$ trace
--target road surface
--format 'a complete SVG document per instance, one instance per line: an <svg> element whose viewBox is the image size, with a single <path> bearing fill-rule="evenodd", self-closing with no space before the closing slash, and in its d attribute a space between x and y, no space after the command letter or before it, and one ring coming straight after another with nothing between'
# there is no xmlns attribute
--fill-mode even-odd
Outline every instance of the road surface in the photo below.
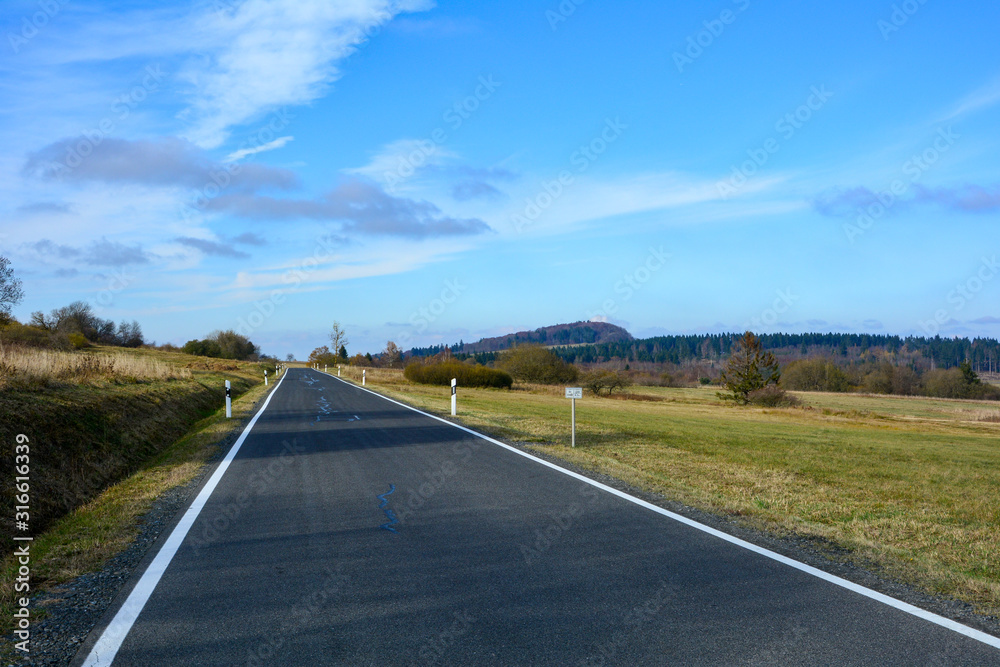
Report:
<svg viewBox="0 0 1000 667"><path fill-rule="evenodd" d="M249 431L201 509L187 512L188 532L175 533L157 560L137 586L125 612L94 633L79 662L121 665L474 665L853 664L904 665L1000 664L1000 649L945 627L689 525L492 442L314 370L290 368Z"/></svg>

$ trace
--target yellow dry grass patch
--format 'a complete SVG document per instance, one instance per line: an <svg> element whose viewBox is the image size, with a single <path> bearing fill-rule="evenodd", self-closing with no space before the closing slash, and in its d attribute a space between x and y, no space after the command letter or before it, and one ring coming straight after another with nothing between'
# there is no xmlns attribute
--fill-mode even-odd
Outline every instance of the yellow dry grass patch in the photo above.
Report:
<svg viewBox="0 0 1000 667"><path fill-rule="evenodd" d="M106 352L66 352L0 344L0 386L10 383L46 383L50 381L57 381L78 383L97 380L123 380L130 381L184 379L192 377L190 371L152 357L122 350Z"/></svg>

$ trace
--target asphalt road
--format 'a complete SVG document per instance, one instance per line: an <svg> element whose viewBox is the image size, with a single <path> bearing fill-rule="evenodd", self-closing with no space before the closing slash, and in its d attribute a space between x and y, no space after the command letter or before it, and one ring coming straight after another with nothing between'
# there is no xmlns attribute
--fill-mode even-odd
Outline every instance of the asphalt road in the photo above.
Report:
<svg viewBox="0 0 1000 667"><path fill-rule="evenodd" d="M676 521L471 434L315 371L291 368L219 482L121 644L113 665L323 665L780 664L977 665L1000 664L998 649Z"/></svg>

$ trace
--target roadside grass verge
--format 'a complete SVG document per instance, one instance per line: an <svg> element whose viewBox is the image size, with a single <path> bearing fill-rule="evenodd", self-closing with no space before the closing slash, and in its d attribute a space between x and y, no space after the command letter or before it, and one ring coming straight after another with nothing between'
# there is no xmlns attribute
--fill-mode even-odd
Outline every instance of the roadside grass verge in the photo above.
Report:
<svg viewBox="0 0 1000 667"><path fill-rule="evenodd" d="M106 561L126 549L139 532L143 517L162 494L191 481L218 452L219 444L245 424L258 400L275 385L266 387L260 382L232 402L233 419L226 419L224 406L194 424L189 433L150 459L133 474L106 489L90 501L55 522L31 543L31 581L32 595L85 573L99 570ZM10 554L2 560L0 582L0 632L8 638L13 629L11 621L15 598L14 581L17 570L17 561ZM44 610L33 609L36 622Z"/></svg>
<svg viewBox="0 0 1000 667"><path fill-rule="evenodd" d="M68 366L80 360L88 368L108 368L102 359L109 360L117 368L164 368L174 377L135 379L120 383L104 374L47 382L44 386L32 383L0 389L0 441L11 444L19 433L30 440L30 525L32 532L43 532L50 523L92 499L99 492L124 478L189 431L192 426L224 405L225 381L231 381L233 394L237 397L264 379L258 364L233 362L196 370L187 367L204 363L188 355L165 355L154 350L97 349L92 352L66 353ZM5 485L0 488L0 524L6 533L14 530L14 485ZM0 467L14 472L14 447L9 445L0 455ZM0 545L0 558L13 548L7 541Z"/></svg>
<svg viewBox="0 0 1000 667"><path fill-rule="evenodd" d="M844 558L926 591L971 602L981 613L1000 616L1000 423L982 417L996 412L995 402L795 392L804 405L793 408L734 407L720 402L713 388L633 388L637 401L589 397L577 402L577 448L569 448L569 404L561 387L516 386L513 391L458 389L458 414L463 423L696 508L729 517L777 535L803 537L831 558ZM398 371L368 372L369 387L441 416L450 413L450 390L407 383ZM352 368L343 375L356 382L361 375Z"/></svg>
<svg viewBox="0 0 1000 667"><path fill-rule="evenodd" d="M69 352L0 344L0 389L43 389L55 383L91 383L99 381L123 383L131 383L154 380L188 379L192 376L190 370L166 362L152 356L121 349L96 352Z"/></svg>

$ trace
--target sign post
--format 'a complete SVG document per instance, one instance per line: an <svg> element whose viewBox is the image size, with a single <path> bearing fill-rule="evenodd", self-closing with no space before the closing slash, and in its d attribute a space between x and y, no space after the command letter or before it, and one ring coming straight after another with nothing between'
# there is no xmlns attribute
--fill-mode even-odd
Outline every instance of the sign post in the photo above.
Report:
<svg viewBox="0 0 1000 667"><path fill-rule="evenodd" d="M341 375L341 367L342 366L338 365L338 377L342 376Z"/></svg>
<svg viewBox="0 0 1000 667"><path fill-rule="evenodd" d="M457 378L453 378L451 381L451 415L456 417L457 413Z"/></svg>
<svg viewBox="0 0 1000 667"><path fill-rule="evenodd" d="M264 372L265 384L266 387L268 384L268 372L266 369Z"/></svg>
<svg viewBox="0 0 1000 667"><path fill-rule="evenodd" d="M231 417L231 384L229 380L225 380L226 394L226 415L227 419Z"/></svg>
<svg viewBox="0 0 1000 667"><path fill-rule="evenodd" d="M583 391L582 388L573 388L567 387L565 390L565 397L571 399L571 447L575 447L575 402L578 398L582 399L583 395Z"/></svg>
<svg viewBox="0 0 1000 667"><path fill-rule="evenodd" d="M363 370L362 383L363 386L365 386L366 382L366 370L367 369Z"/></svg>

